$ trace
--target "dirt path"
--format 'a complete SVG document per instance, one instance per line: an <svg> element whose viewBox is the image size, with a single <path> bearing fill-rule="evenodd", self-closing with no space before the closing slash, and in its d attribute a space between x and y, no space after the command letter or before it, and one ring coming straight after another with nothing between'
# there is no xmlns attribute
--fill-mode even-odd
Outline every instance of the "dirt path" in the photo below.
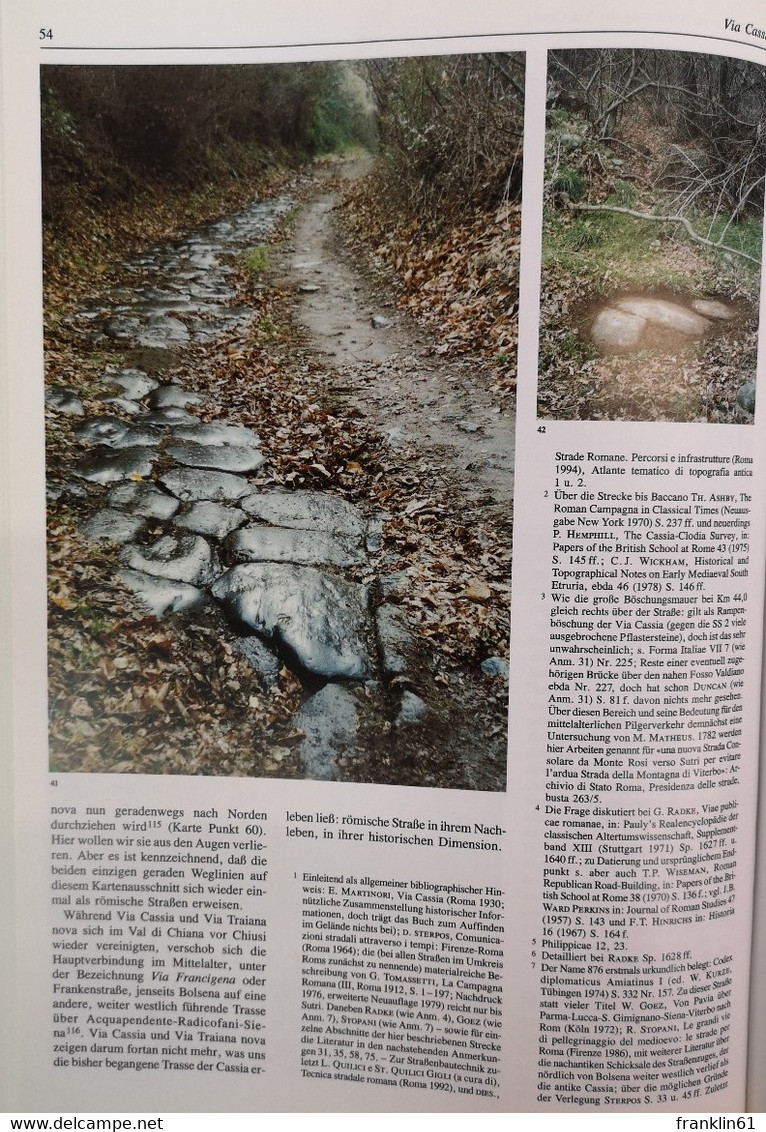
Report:
<svg viewBox="0 0 766 1132"><path fill-rule="evenodd" d="M312 346L333 364L327 393L348 401L356 412L382 433L393 447L409 449L409 457L429 456L454 482L469 504L511 506L513 488L514 422L511 415L492 404L487 381L474 361L446 361L435 356L429 339L397 311L393 296L383 296L351 262L349 250L343 243L336 220L337 193L328 190L313 198L303 211L295 230L285 265L297 281L299 293L298 317L310 334Z"/></svg>

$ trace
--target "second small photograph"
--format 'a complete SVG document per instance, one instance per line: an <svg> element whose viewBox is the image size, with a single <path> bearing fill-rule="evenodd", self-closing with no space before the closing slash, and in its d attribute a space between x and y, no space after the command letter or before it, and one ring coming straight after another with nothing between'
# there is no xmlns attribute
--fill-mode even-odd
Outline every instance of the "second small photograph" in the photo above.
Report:
<svg viewBox="0 0 766 1132"><path fill-rule="evenodd" d="M555 419L752 423L755 411L758 314L764 207L766 72L752 63L699 54L648 50L606 49L553 52L549 54L538 390L538 416Z"/></svg>

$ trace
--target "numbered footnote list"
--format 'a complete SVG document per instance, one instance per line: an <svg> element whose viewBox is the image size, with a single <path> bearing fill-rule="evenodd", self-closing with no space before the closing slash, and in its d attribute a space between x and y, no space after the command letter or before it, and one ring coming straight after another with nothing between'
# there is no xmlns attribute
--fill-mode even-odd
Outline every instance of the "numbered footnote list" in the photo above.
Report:
<svg viewBox="0 0 766 1132"><path fill-rule="evenodd" d="M741 773L751 496L745 488L750 462L746 457L558 452L547 495L551 517L551 570L546 594L549 639L544 794L538 809L544 861L540 928L533 942L533 964L539 979L538 1102L582 1107L631 1106L692 1100L724 1089L728 1082L733 956L712 942L710 925L734 915L737 890L739 805L736 793ZM643 928L686 928L687 947L670 947L638 945Z"/></svg>

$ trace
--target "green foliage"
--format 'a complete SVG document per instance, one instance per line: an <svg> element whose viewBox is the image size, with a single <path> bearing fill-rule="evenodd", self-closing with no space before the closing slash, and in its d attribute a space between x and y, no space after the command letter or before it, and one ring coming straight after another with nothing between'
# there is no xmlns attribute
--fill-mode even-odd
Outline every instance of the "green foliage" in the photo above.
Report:
<svg viewBox="0 0 766 1132"><path fill-rule="evenodd" d="M565 197L572 201L580 201L584 195L587 187L587 180L580 171L567 166L561 166L552 179L551 188L555 195Z"/></svg>
<svg viewBox="0 0 766 1132"><path fill-rule="evenodd" d="M639 195L635 185L629 182L617 179L614 183L612 197L614 203L622 207L627 207L634 208L639 198Z"/></svg>
<svg viewBox="0 0 766 1132"><path fill-rule="evenodd" d="M751 217L741 220L737 223L730 223L723 217L719 217L712 224L709 232L704 232L713 242L717 242L723 235L723 244L727 247L744 252L760 262L763 239L763 225L761 220ZM753 274L757 274L759 269L757 265L737 257L736 262L738 266Z"/></svg>
<svg viewBox="0 0 766 1132"><path fill-rule="evenodd" d="M323 90L314 102L312 117L307 129L307 145L313 154L325 154L345 152L355 145L365 133L360 127L359 106L349 85L343 81L343 74L337 70L330 70L323 75Z"/></svg>
<svg viewBox="0 0 766 1132"><path fill-rule="evenodd" d="M250 277L255 280L259 279L268 266L269 258L269 249L265 246L257 246L239 254L239 258L243 267Z"/></svg>
<svg viewBox="0 0 766 1132"><path fill-rule="evenodd" d="M371 107L364 105L364 89L350 82L350 65L330 63L225 66L44 66L41 70L42 143L45 217L66 223L67 208L85 201L98 208L132 197L152 185L205 193L211 186L231 178L245 180L279 158L282 163L302 160L308 155L340 149L363 137L375 135L370 123Z"/></svg>
<svg viewBox="0 0 766 1132"><path fill-rule="evenodd" d="M570 242L573 250L579 251L597 246L602 239L602 235L596 226L589 220L578 220L574 222L570 231L569 236Z"/></svg>
<svg viewBox="0 0 766 1132"><path fill-rule="evenodd" d="M546 211L543 233L543 254L545 262L557 268L561 274L572 274L588 290L597 293L624 286L654 289L689 290L689 267L684 262L663 254L663 247L668 238L684 242L687 237L682 225L662 224L608 211L584 213L549 206ZM715 219L699 213L688 216L697 233L715 242L723 231L725 245L759 257L762 237L762 225L753 219L726 226L725 218ZM618 180L605 202L606 206L635 209L644 213L661 212L668 207L665 199L657 193L640 197L633 185ZM703 245L690 241L689 246L703 258L725 265L725 252L706 251ZM737 258L732 265L739 275L757 276L757 266Z"/></svg>

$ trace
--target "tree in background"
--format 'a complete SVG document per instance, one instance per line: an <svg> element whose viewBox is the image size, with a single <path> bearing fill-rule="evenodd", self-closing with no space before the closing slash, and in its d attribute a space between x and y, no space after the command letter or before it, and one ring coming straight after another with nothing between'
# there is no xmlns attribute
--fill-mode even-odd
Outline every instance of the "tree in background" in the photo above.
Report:
<svg viewBox="0 0 766 1132"><path fill-rule="evenodd" d="M368 64L369 81L378 107L380 139L380 175L393 199L407 213L438 226L455 219L455 213L467 207L491 207L518 196L521 188L521 155L524 73L522 56L513 53L376 60Z"/></svg>
<svg viewBox="0 0 766 1132"><path fill-rule="evenodd" d="M84 194L90 201L106 203L124 198L148 183L168 183L181 188L228 176L246 176L251 169L278 161L288 162L344 148L359 139L371 141L369 122L350 84L344 80L345 64L307 63L254 66L165 66L115 67L47 66L42 69L41 94L42 147L44 167L44 210L47 219L63 219L67 208Z"/></svg>
<svg viewBox="0 0 766 1132"><path fill-rule="evenodd" d="M763 125L766 108L766 70L749 62L701 54L647 50L604 49L552 53L549 58L549 103L552 108L573 112L585 118L592 137L623 147L624 156L629 156L624 130L626 119L642 109L651 121L667 130L668 144L665 159L655 178L658 186L672 190L677 210L703 209L716 214L726 211L735 222L747 214L762 213L766 146Z"/></svg>

